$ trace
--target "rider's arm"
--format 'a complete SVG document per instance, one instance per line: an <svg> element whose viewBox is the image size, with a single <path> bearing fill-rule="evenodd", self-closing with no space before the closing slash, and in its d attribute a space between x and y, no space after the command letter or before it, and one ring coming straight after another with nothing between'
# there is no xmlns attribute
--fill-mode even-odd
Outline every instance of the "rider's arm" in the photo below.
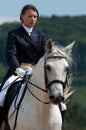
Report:
<svg viewBox="0 0 86 130"><path fill-rule="evenodd" d="M17 54L16 43L17 42L14 34L10 33L8 33L7 41L6 48L6 54L7 62L10 68L12 68L14 71L16 67L17 68L20 66L17 58Z"/></svg>

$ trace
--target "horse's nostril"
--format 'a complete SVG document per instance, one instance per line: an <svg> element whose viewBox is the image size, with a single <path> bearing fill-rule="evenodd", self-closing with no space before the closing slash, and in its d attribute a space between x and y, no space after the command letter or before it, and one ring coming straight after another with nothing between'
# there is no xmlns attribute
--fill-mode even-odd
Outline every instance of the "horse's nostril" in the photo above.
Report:
<svg viewBox="0 0 86 130"><path fill-rule="evenodd" d="M59 96L54 94L51 94L49 97L50 101L55 104L58 104L62 102L63 100L64 102L64 97L60 95Z"/></svg>
<svg viewBox="0 0 86 130"><path fill-rule="evenodd" d="M62 96L59 97L60 101L64 101L64 97Z"/></svg>
<svg viewBox="0 0 86 130"><path fill-rule="evenodd" d="M55 97L55 95L50 95L49 97L50 99L54 99Z"/></svg>

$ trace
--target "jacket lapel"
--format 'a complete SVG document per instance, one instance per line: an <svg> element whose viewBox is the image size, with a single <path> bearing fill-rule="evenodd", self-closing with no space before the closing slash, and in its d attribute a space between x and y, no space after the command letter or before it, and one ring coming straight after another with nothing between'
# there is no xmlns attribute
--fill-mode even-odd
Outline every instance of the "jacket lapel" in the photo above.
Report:
<svg viewBox="0 0 86 130"><path fill-rule="evenodd" d="M34 46L36 46L38 38L38 34L36 30L37 29L33 29L33 32L32 30L30 37L24 28L23 27L22 25L21 27L21 32L24 38L25 39L31 44Z"/></svg>

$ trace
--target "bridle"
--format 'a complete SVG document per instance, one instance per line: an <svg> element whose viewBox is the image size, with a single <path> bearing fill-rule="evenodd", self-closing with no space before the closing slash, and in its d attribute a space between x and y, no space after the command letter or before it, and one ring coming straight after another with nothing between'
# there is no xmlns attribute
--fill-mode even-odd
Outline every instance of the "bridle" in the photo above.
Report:
<svg viewBox="0 0 86 130"><path fill-rule="evenodd" d="M64 82L60 80L56 79L51 81L48 80L47 70L46 65L47 60L50 59L52 59L61 58L59 59L64 58L66 57L55 55L57 56L50 56L46 57L48 56L45 57L44 66L44 75L45 85L45 89L40 88L38 85L36 85L29 80L28 79L28 83L40 90L46 93L48 93L48 91L50 87L52 84L57 83L61 84L63 87L63 91L68 83L67 82L68 77L67 79L68 75L68 73L66 74L66 78ZM46 102L39 99L41 98L39 98L35 95L33 93L29 88L28 86L28 90L31 94L32 95L38 100L43 103L45 104L49 104L49 102ZM55 52L55 54L56 54L56 53Z"/></svg>
<svg viewBox="0 0 86 130"><path fill-rule="evenodd" d="M60 56L56 55L58 56L50 56L45 58L44 67L44 76L46 89L50 89L49 88L52 84L57 83L61 84L63 87L64 90L67 84L67 77L68 73L66 74L66 78L64 82L60 80L56 79L51 81L48 80L47 70L46 63L47 59L52 59L61 58L59 59L64 58L66 57ZM56 54L56 53L55 52L55 54Z"/></svg>

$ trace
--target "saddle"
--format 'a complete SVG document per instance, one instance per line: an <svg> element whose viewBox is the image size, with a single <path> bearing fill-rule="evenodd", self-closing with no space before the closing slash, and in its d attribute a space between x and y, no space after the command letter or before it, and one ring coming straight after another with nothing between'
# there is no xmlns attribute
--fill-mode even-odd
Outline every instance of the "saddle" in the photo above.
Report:
<svg viewBox="0 0 86 130"><path fill-rule="evenodd" d="M10 86L8 90L5 98L4 107L4 112L7 117L8 115L9 109L16 95L18 94L21 87L21 81L18 81L16 82Z"/></svg>
<svg viewBox="0 0 86 130"><path fill-rule="evenodd" d="M23 79L24 80L17 81L12 84L9 88L6 95L4 103L4 108L2 110L3 113L1 113L2 116L0 117L2 117L0 125L1 125L4 119L5 123L5 130L11 130L8 122L8 116L9 110L12 104L15 99L15 97L17 97L16 100L17 99L20 93L21 88L24 83L25 88L24 86L24 88L21 96L17 104L17 109L15 106L15 108L17 111L16 118L15 116L14 128L12 129L15 129L17 120L18 113L20 106L21 103L24 97L26 90L27 86L27 82ZM14 103L13 105L15 105Z"/></svg>

